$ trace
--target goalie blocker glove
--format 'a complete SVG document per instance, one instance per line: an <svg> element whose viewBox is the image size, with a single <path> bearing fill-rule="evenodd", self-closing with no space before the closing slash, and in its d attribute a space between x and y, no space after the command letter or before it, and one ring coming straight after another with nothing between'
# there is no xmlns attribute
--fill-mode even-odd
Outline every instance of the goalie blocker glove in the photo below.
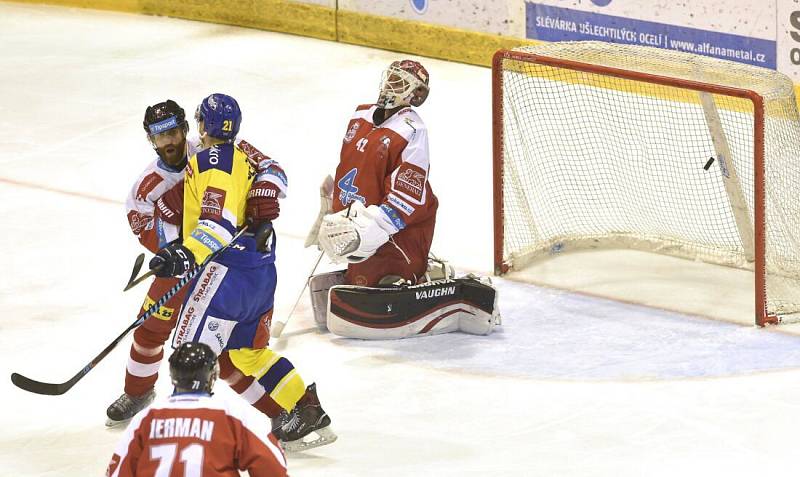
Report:
<svg viewBox="0 0 800 477"><path fill-rule="evenodd" d="M149 265L150 270L153 270L155 275L162 278L169 277L174 277L182 275L195 265L195 258L192 252L186 247L180 243L174 243L162 249L150 260Z"/></svg>
<svg viewBox="0 0 800 477"><path fill-rule="evenodd" d="M501 321L497 305L497 292L488 279L469 275L461 278L439 280L419 285L385 288L376 288L346 285L338 285L330 288L327 321L328 330L339 336L364 339L398 339L460 331L471 334L488 335Z"/></svg>

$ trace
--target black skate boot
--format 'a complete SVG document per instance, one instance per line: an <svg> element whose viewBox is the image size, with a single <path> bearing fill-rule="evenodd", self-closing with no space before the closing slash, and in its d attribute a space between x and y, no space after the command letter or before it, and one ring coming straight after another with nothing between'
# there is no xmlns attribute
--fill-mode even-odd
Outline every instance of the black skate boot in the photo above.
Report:
<svg viewBox="0 0 800 477"><path fill-rule="evenodd" d="M134 397L124 393L114 402L107 408L107 416L106 427L113 427L127 423L134 415L147 406L155 399L155 391L152 389L142 396Z"/></svg>
<svg viewBox="0 0 800 477"><path fill-rule="evenodd" d="M288 412L282 409L281 412L278 416L271 417L271 431L280 441L283 435L281 430L282 426L289 420Z"/></svg>
<svg viewBox="0 0 800 477"><path fill-rule="evenodd" d="M331 443L337 439L337 435L330 429L331 420L322 408L316 393L316 384L310 384L303 396L289 413L284 412L273 420L273 432L287 452L299 452Z"/></svg>

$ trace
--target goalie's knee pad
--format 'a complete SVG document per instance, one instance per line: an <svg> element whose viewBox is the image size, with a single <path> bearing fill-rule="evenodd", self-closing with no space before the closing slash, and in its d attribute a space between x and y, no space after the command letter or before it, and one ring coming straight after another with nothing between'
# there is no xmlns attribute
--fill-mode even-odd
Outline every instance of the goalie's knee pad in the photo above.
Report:
<svg viewBox="0 0 800 477"><path fill-rule="evenodd" d="M345 270L324 273L312 276L309 282L309 286L313 313L315 321L320 328L326 328L328 304L328 294L331 287L345 283Z"/></svg>
<svg viewBox="0 0 800 477"><path fill-rule="evenodd" d="M443 280L417 285L392 288L377 288L343 285L335 286L330 289L327 322L327 327L331 332L340 336L364 339L397 339L459 331L487 336L499 322L499 314L496 308L496 291L492 285L472 276L455 279Z"/></svg>

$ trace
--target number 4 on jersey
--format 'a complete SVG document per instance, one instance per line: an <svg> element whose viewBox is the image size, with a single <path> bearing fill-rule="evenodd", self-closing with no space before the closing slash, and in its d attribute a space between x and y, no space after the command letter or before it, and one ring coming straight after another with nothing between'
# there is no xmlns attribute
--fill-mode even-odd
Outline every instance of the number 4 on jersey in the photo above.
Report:
<svg viewBox="0 0 800 477"><path fill-rule="evenodd" d="M338 181L337 185L340 190L339 199L344 207L354 200L358 200L365 204L365 198L356 193L360 190L355 184L355 180L358 173L358 168L354 168L349 171Z"/></svg>

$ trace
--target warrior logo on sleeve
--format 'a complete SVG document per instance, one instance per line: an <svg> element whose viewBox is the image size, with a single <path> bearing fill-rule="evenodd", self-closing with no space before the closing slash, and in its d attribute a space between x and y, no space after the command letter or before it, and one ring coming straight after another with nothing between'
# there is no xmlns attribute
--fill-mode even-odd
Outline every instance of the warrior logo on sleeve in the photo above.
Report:
<svg viewBox="0 0 800 477"><path fill-rule="evenodd" d="M202 218L218 221L222 218L222 213L224 206L226 191L212 187L208 187L204 193L204 194L201 206L201 214Z"/></svg>

